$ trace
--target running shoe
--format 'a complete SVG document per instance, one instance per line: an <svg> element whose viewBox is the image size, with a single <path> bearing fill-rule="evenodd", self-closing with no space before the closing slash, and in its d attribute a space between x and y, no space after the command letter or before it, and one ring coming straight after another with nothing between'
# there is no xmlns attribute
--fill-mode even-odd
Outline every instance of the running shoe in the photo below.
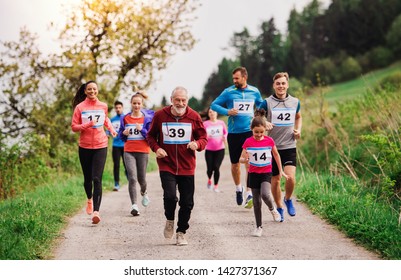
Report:
<svg viewBox="0 0 401 280"><path fill-rule="evenodd" d="M138 216L140 215L138 207L136 204L133 204L131 208L131 214L134 216Z"/></svg>
<svg viewBox="0 0 401 280"><path fill-rule="evenodd" d="M287 201L284 197L284 202L287 208L287 211L290 216L294 216L296 215L296 211L293 205L292 200L293 199L288 199Z"/></svg>
<svg viewBox="0 0 401 280"><path fill-rule="evenodd" d="M100 218L99 213L98 211L94 211L93 213L92 220L92 224L98 224L100 222Z"/></svg>
<svg viewBox="0 0 401 280"><path fill-rule="evenodd" d="M236 197L237 205L242 205L243 201L243 189L240 191L236 191Z"/></svg>
<svg viewBox="0 0 401 280"><path fill-rule="evenodd" d="M149 204L150 200L147 194L145 193L146 194L142 195L142 200L141 202L144 207L147 207Z"/></svg>
<svg viewBox="0 0 401 280"><path fill-rule="evenodd" d="M245 203L245 208L247 209L251 209L253 206L253 199L252 195L248 195Z"/></svg>
<svg viewBox="0 0 401 280"><path fill-rule="evenodd" d="M281 218L280 221L281 222L285 221L284 220L284 212L283 208L277 208L277 212L279 213Z"/></svg>
<svg viewBox="0 0 401 280"><path fill-rule="evenodd" d="M218 188L217 184L215 187L214 185L213 191L217 193L221 192L220 191Z"/></svg>
<svg viewBox="0 0 401 280"><path fill-rule="evenodd" d="M263 230L262 227L257 227L254 231L252 235L252 236L257 237L261 237L262 235Z"/></svg>
<svg viewBox="0 0 401 280"><path fill-rule="evenodd" d="M171 239L173 237L174 233L174 220L167 220L164 228L164 237L167 239Z"/></svg>
<svg viewBox="0 0 401 280"><path fill-rule="evenodd" d="M183 232L177 232L176 237L176 244L177 246L181 246L188 245L188 241L186 240L185 235Z"/></svg>
<svg viewBox="0 0 401 280"><path fill-rule="evenodd" d="M113 189L113 191L119 191L120 187L118 183L115 183L115 185Z"/></svg>
<svg viewBox="0 0 401 280"><path fill-rule="evenodd" d="M89 216L90 215L93 213L93 201L92 199L88 199L87 201L86 212Z"/></svg>
<svg viewBox="0 0 401 280"><path fill-rule="evenodd" d="M207 183L207 187L208 189L212 189L212 183L210 179L209 179Z"/></svg>
<svg viewBox="0 0 401 280"><path fill-rule="evenodd" d="M281 222L281 216L279 212L275 209L274 209L270 211L273 217L273 220L277 222Z"/></svg>

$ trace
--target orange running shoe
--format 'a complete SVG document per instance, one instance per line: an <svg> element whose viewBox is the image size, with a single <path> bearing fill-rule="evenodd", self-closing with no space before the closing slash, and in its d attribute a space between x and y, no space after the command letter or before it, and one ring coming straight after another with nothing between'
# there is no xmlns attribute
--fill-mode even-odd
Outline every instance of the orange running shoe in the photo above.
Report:
<svg viewBox="0 0 401 280"><path fill-rule="evenodd" d="M92 224L98 224L100 222L100 218L99 213L98 211L94 211L93 214L92 220Z"/></svg>
<svg viewBox="0 0 401 280"><path fill-rule="evenodd" d="M89 216L90 215L93 213L93 201L92 199L88 199L87 201L86 212Z"/></svg>

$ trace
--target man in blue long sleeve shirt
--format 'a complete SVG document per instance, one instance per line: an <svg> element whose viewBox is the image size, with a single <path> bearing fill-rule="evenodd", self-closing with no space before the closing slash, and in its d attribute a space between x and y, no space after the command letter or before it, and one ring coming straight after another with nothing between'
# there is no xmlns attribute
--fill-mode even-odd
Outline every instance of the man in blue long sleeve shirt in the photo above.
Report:
<svg viewBox="0 0 401 280"><path fill-rule="evenodd" d="M120 169L120 160L121 158L124 166L124 170L126 170L125 168L125 164L123 156L124 152L124 141L122 141L118 136L113 138L112 150L113 166L113 172L115 184L113 189L114 191L118 191L120 187L119 183ZM117 100L114 104L114 109L116 113L116 115L112 118L111 119L112 124L115 130L118 132L120 124L120 118L123 113L123 103Z"/></svg>
<svg viewBox="0 0 401 280"><path fill-rule="evenodd" d="M228 134L227 138L230 156L232 177L236 186L236 198L238 206L243 204L243 188L241 184L241 172L239 160L242 150L242 146L245 140L253 135L249 125L254 115L254 109L260 107L263 101L259 90L255 87L247 84L248 74L245 67L237 67L232 71L234 85L227 88L212 102L211 109L215 111L219 114L229 116L228 121ZM249 188L247 188L247 197L245 205L245 208L252 208L253 202L251 192Z"/></svg>

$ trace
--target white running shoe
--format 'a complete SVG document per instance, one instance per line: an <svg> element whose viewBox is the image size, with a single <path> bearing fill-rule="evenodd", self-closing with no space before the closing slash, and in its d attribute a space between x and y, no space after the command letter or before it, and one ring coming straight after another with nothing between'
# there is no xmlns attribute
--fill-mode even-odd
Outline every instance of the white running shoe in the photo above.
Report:
<svg viewBox="0 0 401 280"><path fill-rule="evenodd" d="M138 216L140 215L138 207L136 204L133 204L131 208L131 214L134 216Z"/></svg>
<svg viewBox="0 0 401 280"><path fill-rule="evenodd" d="M262 235L262 231L263 233L262 227L257 227L254 231L252 235L252 236L257 237L261 237Z"/></svg>
<svg viewBox="0 0 401 280"><path fill-rule="evenodd" d="M142 197L142 201L141 201L143 206L146 207L149 205L150 201L150 200L147 194L145 193Z"/></svg>
<svg viewBox="0 0 401 280"><path fill-rule="evenodd" d="M164 232L164 237L167 239L172 239L172 238L174 234L174 220L167 220L165 225Z"/></svg>
<svg viewBox="0 0 401 280"><path fill-rule="evenodd" d="M270 211L273 217L273 220L276 222L281 222L281 216L279 212L278 212L276 208L274 208L274 209Z"/></svg>

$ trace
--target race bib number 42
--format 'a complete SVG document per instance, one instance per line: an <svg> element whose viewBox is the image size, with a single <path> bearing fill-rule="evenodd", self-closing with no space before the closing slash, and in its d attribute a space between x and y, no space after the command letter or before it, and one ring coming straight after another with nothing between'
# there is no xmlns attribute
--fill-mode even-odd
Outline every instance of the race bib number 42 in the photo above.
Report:
<svg viewBox="0 0 401 280"><path fill-rule="evenodd" d="M86 110L88 111L83 111L81 114L82 124L85 124L90 122L93 121L95 122L95 126L94 124L93 128L101 127L104 125L105 119L105 112L102 110Z"/></svg>
<svg viewBox="0 0 401 280"><path fill-rule="evenodd" d="M293 126L295 122L296 109L290 108L273 108L272 111L272 123L277 126Z"/></svg>
<svg viewBox="0 0 401 280"><path fill-rule="evenodd" d="M190 142L191 141L192 129L192 124L188 123L167 122L162 124L163 140L164 144L186 144Z"/></svg>

